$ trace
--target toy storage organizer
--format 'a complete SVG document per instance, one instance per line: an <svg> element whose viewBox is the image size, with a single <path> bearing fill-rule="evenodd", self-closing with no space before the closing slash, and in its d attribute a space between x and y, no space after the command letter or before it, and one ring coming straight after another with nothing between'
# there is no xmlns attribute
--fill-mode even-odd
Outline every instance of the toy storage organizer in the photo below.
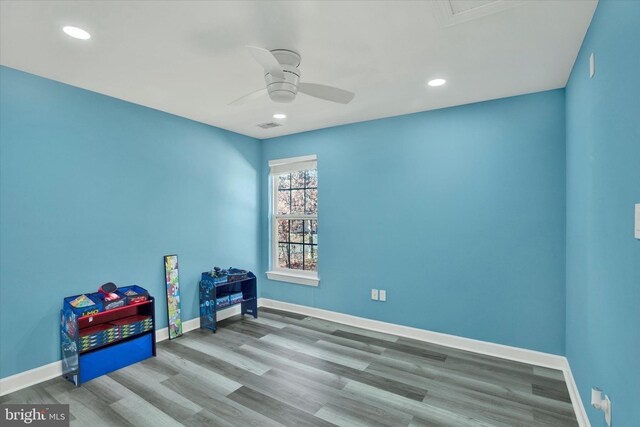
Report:
<svg viewBox="0 0 640 427"><path fill-rule="evenodd" d="M147 295L147 301L128 301L130 304L109 310L92 313L90 309L75 309L66 303L61 311L61 343L63 376L77 386L92 379L156 355L154 298ZM102 306L99 302L92 310L102 310Z"/></svg>
<svg viewBox="0 0 640 427"><path fill-rule="evenodd" d="M215 333L217 326L217 311L239 305L241 306L241 315L250 314L256 319L258 315L257 298L257 281L256 277L253 273L248 272L245 278L229 281L226 277L222 280L212 277L207 273L202 273L202 279L200 283L200 328L205 329L210 329Z"/></svg>

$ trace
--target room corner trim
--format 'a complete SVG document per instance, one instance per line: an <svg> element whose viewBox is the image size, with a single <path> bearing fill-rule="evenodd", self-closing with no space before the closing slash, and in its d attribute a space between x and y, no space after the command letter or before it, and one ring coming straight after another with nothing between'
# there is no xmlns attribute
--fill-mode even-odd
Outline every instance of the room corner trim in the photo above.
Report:
<svg viewBox="0 0 640 427"><path fill-rule="evenodd" d="M564 376L570 396L573 408L580 427L591 427L587 414L576 383L574 378L567 358L565 356L565 365L563 371Z"/></svg>

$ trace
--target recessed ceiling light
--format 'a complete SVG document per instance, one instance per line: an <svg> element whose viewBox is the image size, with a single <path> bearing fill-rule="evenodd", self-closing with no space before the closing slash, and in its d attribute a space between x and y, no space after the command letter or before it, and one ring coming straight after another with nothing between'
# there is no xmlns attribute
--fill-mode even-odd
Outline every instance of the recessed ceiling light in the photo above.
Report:
<svg viewBox="0 0 640 427"><path fill-rule="evenodd" d="M284 119L288 116L286 114L282 113L277 113L273 115L273 118L276 119Z"/></svg>
<svg viewBox="0 0 640 427"><path fill-rule="evenodd" d="M88 32L80 28L71 26L66 26L62 28L64 32L71 37L78 39L85 40L89 39L91 36Z"/></svg>
<svg viewBox="0 0 640 427"><path fill-rule="evenodd" d="M432 87L436 87L444 85L446 82L446 80L441 78L437 78L429 81L428 80L428 85Z"/></svg>

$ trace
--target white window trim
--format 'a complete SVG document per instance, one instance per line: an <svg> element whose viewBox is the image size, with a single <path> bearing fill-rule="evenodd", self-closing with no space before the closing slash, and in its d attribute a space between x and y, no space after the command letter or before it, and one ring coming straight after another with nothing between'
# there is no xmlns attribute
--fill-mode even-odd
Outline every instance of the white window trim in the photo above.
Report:
<svg viewBox="0 0 640 427"><path fill-rule="evenodd" d="M317 274L305 274L301 272L290 273L295 270L287 269L289 270L280 269L273 271L267 271L266 274L268 279L273 280L287 282L297 284L318 287L320 280Z"/></svg>
<svg viewBox="0 0 640 427"><path fill-rule="evenodd" d="M271 196L270 219L271 227L270 233L271 243L271 270L266 273L268 279L310 286L318 286L320 281L317 272L300 270L288 269L278 267L277 258L277 253L278 247L276 235L277 231L277 218L275 212L277 204L277 187L276 176L284 173L313 168L317 167L317 155L310 155L284 159L270 160L269 163L270 170ZM294 215L286 215L287 219L317 219L317 216L300 214Z"/></svg>

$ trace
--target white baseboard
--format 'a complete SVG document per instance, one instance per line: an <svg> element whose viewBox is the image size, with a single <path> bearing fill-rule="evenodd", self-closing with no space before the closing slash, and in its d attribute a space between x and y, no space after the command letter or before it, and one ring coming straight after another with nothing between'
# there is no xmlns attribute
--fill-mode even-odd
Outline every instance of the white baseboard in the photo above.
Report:
<svg viewBox="0 0 640 427"><path fill-rule="evenodd" d="M309 316L370 330L404 337L458 349L554 369L562 371L568 388L574 410L580 427L591 427L566 357L557 355L488 342L400 325L350 315L327 310L278 301L260 297L259 306L271 308Z"/></svg>
<svg viewBox="0 0 640 427"><path fill-rule="evenodd" d="M226 319L235 315L240 314L240 306L238 305L224 310L219 312L217 316L217 320L220 321ZM199 317L183 322L183 334L193 330L200 328L200 321ZM168 328L161 329L156 329L156 342L160 342L168 339Z"/></svg>
<svg viewBox="0 0 640 427"><path fill-rule="evenodd" d="M61 361L57 361L36 368L0 379L0 396L11 393L30 386L49 380L62 375L62 366Z"/></svg>
<svg viewBox="0 0 640 427"><path fill-rule="evenodd" d="M195 329L199 329L200 323L199 318L195 318L182 323L182 329L183 333L185 333ZM156 342L160 342L168 339L168 327L160 329L156 329Z"/></svg>
<svg viewBox="0 0 640 427"><path fill-rule="evenodd" d="M566 364L566 358L562 356L483 341L390 323L350 315L331 311L262 298L260 306L316 317L322 319L370 330L418 340L440 345L473 352L556 369L562 369Z"/></svg>
<svg viewBox="0 0 640 427"><path fill-rule="evenodd" d="M395 324L349 315L332 311L263 298L259 298L258 306L276 309L309 316L370 330L428 342L435 344L549 368L561 370L564 375L571 399L580 427L591 427L568 362L567 357L525 349L436 332ZM11 393L30 386L62 375L61 361L56 362L0 379L0 396ZM240 314L240 307L236 306L220 312L218 316L218 321ZM200 328L199 317L183 322L183 333ZM168 328L156 329L156 342L168 340Z"/></svg>

